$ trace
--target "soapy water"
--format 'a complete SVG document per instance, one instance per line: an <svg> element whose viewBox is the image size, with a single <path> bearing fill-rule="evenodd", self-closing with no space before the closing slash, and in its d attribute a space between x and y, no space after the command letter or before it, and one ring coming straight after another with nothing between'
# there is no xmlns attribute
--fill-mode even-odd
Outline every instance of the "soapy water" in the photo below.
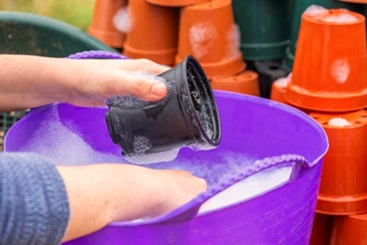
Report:
<svg viewBox="0 0 367 245"><path fill-rule="evenodd" d="M190 159L181 157L178 161L167 163L160 163L149 165L150 168L159 169L167 169L165 168L187 171L194 175L206 179L208 186L207 192L217 189L222 189L221 184L225 183L227 184L232 182L232 179L238 177L241 173L245 173L248 168L255 162L255 158L244 153L239 153L231 151L217 151L210 154L216 154L217 161L208 163L208 161L203 155L190 155ZM289 180L292 170L291 166L283 166L278 168L274 167L259 172L232 185L215 195L204 203L199 210L199 214L201 214L234 204L274 189Z"/></svg>
<svg viewBox="0 0 367 245"><path fill-rule="evenodd" d="M149 139L143 136L135 136L133 145L136 154L128 158L121 157L120 148L116 145L116 150L111 153L108 153L96 151L81 137L76 127L69 125L67 126L61 123L57 110L55 109L50 116L52 120L41 122L40 126L34 133L32 140L19 149L20 151L27 152L32 152L43 156L57 165L64 166L86 165L100 163L126 163L127 159L130 163L143 164L147 164L153 162L165 162L174 160L177 156L179 150L173 150L169 152L161 153L143 154L152 145Z"/></svg>
<svg viewBox="0 0 367 245"><path fill-rule="evenodd" d="M53 120L42 121L39 126L35 131L31 141L18 150L25 152L31 152L39 154L53 162L57 165L66 166L76 166L103 163L116 163L127 164L125 159L121 157L120 152L117 146L115 153L108 153L95 151L80 135L77 130L70 125L66 126L59 121L59 116L56 108L49 117ZM220 183L230 183L231 179L246 171L256 159L245 154L226 150L218 151L213 151L209 154L215 154L210 161L202 154L188 154L177 159L178 150L176 149L171 152L159 153L154 155L156 163L152 163L144 166L153 169L169 169L184 170L188 171L194 175L206 179L208 186L207 191L220 188ZM289 177L289 168L263 171L236 184L219 193L205 203L200 210L201 213L220 208L237 202L271 189L286 181ZM170 162L164 162L163 159L170 159ZM151 153L145 157L152 157ZM217 159L213 163L212 159ZM141 163L140 157L138 162Z"/></svg>
<svg viewBox="0 0 367 245"><path fill-rule="evenodd" d="M125 156L125 159L130 163L138 165L142 165L149 166L152 164L160 162L164 162L164 163L172 161L177 157L180 150L181 149L173 149L168 151L163 152L137 153L128 155L130 156Z"/></svg>
<svg viewBox="0 0 367 245"><path fill-rule="evenodd" d="M51 120L41 122L37 130L35 130L32 140L28 142L18 150L25 152L31 152L39 154L57 165L65 166L84 165L95 163L105 163L110 162L117 163L121 163L125 160L119 156L120 152L118 148L116 148L116 153L105 153L97 152L80 137L76 129L73 129L72 125L65 126L61 123L56 107L49 116Z"/></svg>

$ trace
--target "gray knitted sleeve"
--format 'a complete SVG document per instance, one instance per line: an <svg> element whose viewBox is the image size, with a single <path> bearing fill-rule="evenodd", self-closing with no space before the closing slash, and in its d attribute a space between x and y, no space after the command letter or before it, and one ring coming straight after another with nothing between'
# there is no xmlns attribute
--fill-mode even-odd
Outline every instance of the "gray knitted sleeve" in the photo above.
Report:
<svg viewBox="0 0 367 245"><path fill-rule="evenodd" d="M0 244L13 245L27 244L48 245L59 244L65 232L70 213L66 191L63 181L59 173L53 164L40 157L33 154L23 153L0 153Z"/></svg>

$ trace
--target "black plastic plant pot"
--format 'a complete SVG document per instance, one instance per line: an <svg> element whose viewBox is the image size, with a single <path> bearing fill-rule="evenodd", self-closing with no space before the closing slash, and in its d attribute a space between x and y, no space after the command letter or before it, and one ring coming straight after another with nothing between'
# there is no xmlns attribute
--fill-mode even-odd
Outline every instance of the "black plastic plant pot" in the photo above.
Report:
<svg viewBox="0 0 367 245"><path fill-rule="evenodd" d="M163 161L165 160L161 158L155 158L149 159L149 154L156 155L159 153L177 151L183 147L189 147L195 150L206 150L213 149L219 144L221 137L221 126L217 108L214 96L208 80L199 62L193 56L187 56L183 61L175 67L159 75L164 79L168 88L167 96L162 100L155 102L145 102L132 108L115 104L109 105L109 110L106 115L107 123L110 135L114 143L119 145L122 149L122 155L131 162L138 163L149 163Z"/></svg>

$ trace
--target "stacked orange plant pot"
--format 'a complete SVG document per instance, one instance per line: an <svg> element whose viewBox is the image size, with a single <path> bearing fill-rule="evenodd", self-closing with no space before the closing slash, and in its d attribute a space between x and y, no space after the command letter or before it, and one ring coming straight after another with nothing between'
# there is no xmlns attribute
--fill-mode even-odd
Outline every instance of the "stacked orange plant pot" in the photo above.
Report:
<svg viewBox="0 0 367 245"><path fill-rule="evenodd" d="M357 237L353 232L359 232L341 224L351 222L360 223L366 227L366 219L357 215L367 213L367 179L365 175L367 171L367 111L363 109L367 107L367 70L365 16L343 9L332 9L328 10L317 6L311 6L302 16L301 24L292 74L286 89L284 98L287 103L304 111L321 124L328 136L330 147L325 157L318 198L314 227L311 244L328 244L331 240L336 244L363 244L361 243L339 243L334 241L345 233L352 237ZM367 229L363 235L358 238L360 242L367 240ZM334 216L335 218L333 232L330 226Z"/></svg>
<svg viewBox="0 0 367 245"><path fill-rule="evenodd" d="M125 39L122 49L123 54L131 58L146 58L165 65L173 66L179 63L188 55L192 55L198 59L210 81L213 89L219 89L260 96L258 73L246 69L246 64L240 48L240 33L234 19L231 0L106 0L96 0L95 15L94 19L106 12L105 20L109 25L105 28L110 30L116 28L116 16L113 20L115 25L111 25L111 20L117 9L121 8L121 1L127 2L128 15L125 20L129 22L129 29L125 31ZM96 27L106 23L99 24L94 20L88 32L97 37ZM117 47L104 38L98 37L111 46Z"/></svg>
<svg viewBox="0 0 367 245"><path fill-rule="evenodd" d="M127 0L96 0L94 7L94 12L91 24L88 29L88 33L92 36L98 39L108 45L115 48L121 49L126 38L126 34L118 29L114 20L119 13L119 11L123 11L127 6Z"/></svg>
<svg viewBox="0 0 367 245"><path fill-rule="evenodd" d="M174 65L174 58L177 51L178 19L178 11L176 8L172 8L155 5L149 3L145 0L129 0L128 7L129 5L129 12L131 20L131 28L127 34L123 54L131 58L146 58L154 61L158 63L170 66Z"/></svg>
<svg viewBox="0 0 367 245"><path fill-rule="evenodd" d="M246 70L246 64L240 49L240 38L239 30L234 20L232 5L230 0L211 0L211 1L203 3L186 6L181 8L180 13L179 28L178 51L175 59L176 63L181 62L186 55L191 54L197 58L201 64L211 82L212 89L226 90L260 96L258 79L258 75L255 71Z"/></svg>

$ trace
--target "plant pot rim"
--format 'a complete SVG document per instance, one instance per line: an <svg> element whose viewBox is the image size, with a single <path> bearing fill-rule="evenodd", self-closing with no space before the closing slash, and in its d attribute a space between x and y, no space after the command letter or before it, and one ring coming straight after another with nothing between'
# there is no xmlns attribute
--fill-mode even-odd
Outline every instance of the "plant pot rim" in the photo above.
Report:
<svg viewBox="0 0 367 245"><path fill-rule="evenodd" d="M157 62L158 63L162 63L167 65L171 65L174 64L174 58L173 58L177 51L177 48L166 49L156 50L149 50L137 49L132 47L125 42L124 47L124 55L125 55L131 58L135 58L139 57L142 58L146 58Z"/></svg>
<svg viewBox="0 0 367 245"><path fill-rule="evenodd" d="M254 72L256 71L248 70L244 70L244 71L236 75L232 76L221 76L213 77L211 80L212 84L214 82L222 83L237 84L247 83L250 80L258 79L258 73Z"/></svg>
<svg viewBox="0 0 367 245"><path fill-rule="evenodd" d="M231 0L212 0L202 3L191 5L183 8L184 12L185 10L196 11L201 11L212 10L221 8L231 5Z"/></svg>
<svg viewBox="0 0 367 245"><path fill-rule="evenodd" d="M233 76L238 74L242 71L246 69L247 65L245 61L243 60L242 53L239 54L241 55L239 55L233 59L230 60L226 59L221 60L221 61L209 63L200 62L200 63L206 74L209 79L211 79L217 76ZM183 59L177 55L176 54L175 61L176 64L180 63Z"/></svg>
<svg viewBox="0 0 367 245"><path fill-rule="evenodd" d="M288 103L297 107L312 110L328 112L346 112L358 110L367 107L367 89L359 93L341 93L337 92L333 93L323 92L310 92L304 89L300 89L290 83L287 88L285 95L285 98Z"/></svg>
<svg viewBox="0 0 367 245"><path fill-rule="evenodd" d="M191 5L199 4L204 2L208 2L212 0L145 0L149 3L155 5L169 7L183 7Z"/></svg>
<svg viewBox="0 0 367 245"><path fill-rule="evenodd" d="M367 193L351 196L336 197L325 195L319 193L317 201L316 211L321 214L336 215L348 215L367 212Z"/></svg>

